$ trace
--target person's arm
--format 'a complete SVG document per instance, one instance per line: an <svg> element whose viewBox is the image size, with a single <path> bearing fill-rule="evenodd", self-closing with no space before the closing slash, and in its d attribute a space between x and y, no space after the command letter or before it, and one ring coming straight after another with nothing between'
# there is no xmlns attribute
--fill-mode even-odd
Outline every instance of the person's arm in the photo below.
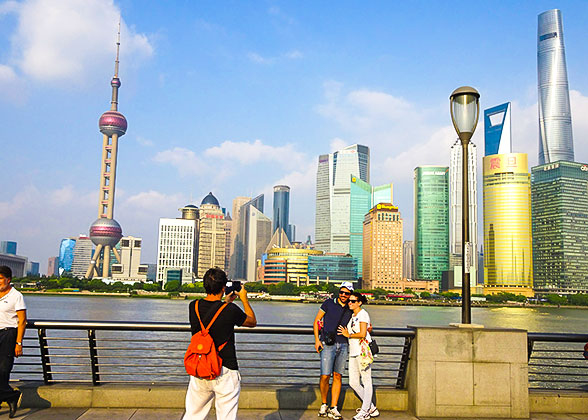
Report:
<svg viewBox="0 0 588 420"><path fill-rule="evenodd" d="M239 297L243 304L243 308L245 313L247 317L242 326L249 327L255 327L257 324L256 316L248 300L246 288L242 287L238 294Z"/></svg>
<svg viewBox="0 0 588 420"><path fill-rule="evenodd" d="M18 318L17 335L15 350L15 357L20 357L23 353L22 341L23 341L27 321L26 316L26 310L18 310L17 313Z"/></svg>
<svg viewBox="0 0 588 420"><path fill-rule="evenodd" d="M360 322L360 331L356 333L350 333L348 329L346 327L340 326L338 328L338 334L348 338L365 338L367 334L367 325L369 325L365 322Z"/></svg>
<svg viewBox="0 0 588 420"><path fill-rule="evenodd" d="M318 324L320 320L324 317L325 313L322 309L319 309L319 310L314 320L313 325L313 330L315 341L315 350L319 353L322 349L322 343L320 342Z"/></svg>

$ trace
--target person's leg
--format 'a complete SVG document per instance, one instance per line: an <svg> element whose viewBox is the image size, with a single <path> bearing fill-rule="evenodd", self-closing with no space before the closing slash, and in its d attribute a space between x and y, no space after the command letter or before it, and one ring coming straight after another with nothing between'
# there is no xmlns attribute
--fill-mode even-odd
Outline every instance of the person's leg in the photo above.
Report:
<svg viewBox="0 0 588 420"><path fill-rule="evenodd" d="M342 384L342 376L345 370L345 365L347 361L348 357L348 347L347 343L336 343L335 361L333 367L333 382L331 390L331 406L335 407L338 403L340 393Z"/></svg>
<svg viewBox="0 0 588 420"><path fill-rule="evenodd" d="M16 342L16 329L12 329L10 330L4 330L0 331L0 401L6 401L14 397L16 393L9 384L10 373L14 363L14 349Z"/></svg>
<svg viewBox="0 0 588 420"><path fill-rule="evenodd" d="M215 397L216 418L219 420L236 420L237 418L238 404L241 386L241 380L239 372L236 370L231 370L224 367L222 369L222 375L213 381L215 382L213 386L216 398Z"/></svg>
<svg viewBox="0 0 588 420"><path fill-rule="evenodd" d="M191 376L186 396L186 411L183 420L202 420L206 419L212 405L212 400L214 393L212 389L206 380L197 378Z"/></svg>
<svg viewBox="0 0 588 420"><path fill-rule="evenodd" d="M360 370L361 381L363 385L363 390L362 405L361 409L367 413L374 407L372 403L373 390L371 372L371 366L364 370Z"/></svg>
<svg viewBox="0 0 588 420"><path fill-rule="evenodd" d="M362 402L364 399L364 389L360 383L360 369L357 355L349 358L349 365L348 369L349 373L349 383L350 387L354 390Z"/></svg>
<svg viewBox="0 0 588 420"><path fill-rule="evenodd" d="M329 388L329 383L331 375L332 374L335 361L335 346L328 346L324 345L322 350L320 354L321 359L321 371L320 382L319 387L320 387L322 403L324 404L327 403L328 392Z"/></svg>

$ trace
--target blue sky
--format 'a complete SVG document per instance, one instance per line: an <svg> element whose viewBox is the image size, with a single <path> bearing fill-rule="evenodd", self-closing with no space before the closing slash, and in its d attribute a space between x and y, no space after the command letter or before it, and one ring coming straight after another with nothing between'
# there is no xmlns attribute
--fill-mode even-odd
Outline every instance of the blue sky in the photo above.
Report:
<svg viewBox="0 0 588 420"><path fill-rule="evenodd" d="M60 238L86 233L97 213L101 137L96 123L100 115L109 108L117 19L122 17L120 111L126 115L130 127L120 143L115 218L121 223L124 233L144 237L144 262L155 262L158 218L178 216L177 209L191 201L197 204L211 190L229 210L234 196L266 193L266 214L271 217L271 187L281 182L291 186L291 221L298 226L298 239L314 234L314 193L317 155L354 143L366 144L372 151L372 184L394 183L396 201L405 219L405 239L412 239L412 169L420 164L449 164L449 148L455 138L448 111L448 95L459 85L472 85L480 91L482 109L512 100L513 143L516 152L528 152L532 165L537 162L536 15L553 7L562 9L577 161L588 161L588 93L586 29L588 5L582 1L474 2L352 2L211 2L28 0L0 2L0 111L3 115L2 152L2 196L0 200L0 240L17 240L20 253L46 266L47 258L56 255ZM482 154L481 125L473 138Z"/></svg>

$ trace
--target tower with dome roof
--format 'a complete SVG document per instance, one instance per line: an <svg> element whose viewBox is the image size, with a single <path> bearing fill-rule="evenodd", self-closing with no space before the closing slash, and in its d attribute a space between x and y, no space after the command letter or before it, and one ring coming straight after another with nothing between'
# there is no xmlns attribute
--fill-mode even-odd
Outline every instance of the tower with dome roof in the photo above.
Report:
<svg viewBox="0 0 588 420"><path fill-rule="evenodd" d="M117 46L114 75L111 81L112 90L111 109L102 114L99 120L99 128L103 136L103 142L101 164L99 198L98 219L90 227L90 238L96 246L94 254L86 273L86 278L91 278L95 275L100 276L98 264L102 263L102 269L101 278L110 278L110 265L111 250L114 254L116 259L120 262L120 255L115 247L122 237L122 229L120 225L114 218L114 205L118 144L119 138L125 134L127 129L127 121L123 114L118 111L118 90L122 84L118 76L119 64L120 36L120 22L117 37Z"/></svg>

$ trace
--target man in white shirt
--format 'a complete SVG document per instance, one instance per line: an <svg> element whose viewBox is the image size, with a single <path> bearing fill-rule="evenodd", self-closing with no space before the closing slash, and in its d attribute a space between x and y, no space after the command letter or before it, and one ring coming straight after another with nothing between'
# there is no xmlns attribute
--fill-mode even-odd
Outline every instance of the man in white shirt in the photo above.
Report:
<svg viewBox="0 0 588 420"><path fill-rule="evenodd" d="M10 268L6 266L0 266L0 401L7 401L10 410L9 419L14 417L21 398L21 392L11 388L9 384L10 375L14 362L14 357L18 357L23 354L22 343L26 326L26 308L22 294L11 286L12 272Z"/></svg>

